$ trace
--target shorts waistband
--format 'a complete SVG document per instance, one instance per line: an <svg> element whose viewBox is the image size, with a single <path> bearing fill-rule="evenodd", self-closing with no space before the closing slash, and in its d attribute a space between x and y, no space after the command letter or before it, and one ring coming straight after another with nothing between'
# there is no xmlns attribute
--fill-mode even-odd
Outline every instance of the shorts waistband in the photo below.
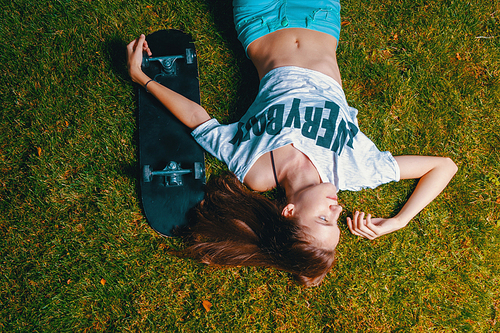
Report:
<svg viewBox="0 0 500 333"><path fill-rule="evenodd" d="M261 37L278 30L288 28L304 28L321 32L331 35L339 41L341 27L340 14L340 2L337 0L322 0L318 1L302 0L234 0L233 5L234 21L239 40L243 45L245 51L252 42Z"/></svg>

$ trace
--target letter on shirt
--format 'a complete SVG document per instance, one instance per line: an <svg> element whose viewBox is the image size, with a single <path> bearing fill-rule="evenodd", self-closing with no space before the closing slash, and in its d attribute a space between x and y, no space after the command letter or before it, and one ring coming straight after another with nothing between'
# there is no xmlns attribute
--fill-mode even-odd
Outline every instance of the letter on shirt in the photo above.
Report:
<svg viewBox="0 0 500 333"><path fill-rule="evenodd" d="M284 109L284 104L278 104L270 107L267 113L268 123L266 129L267 134L272 135L277 135L281 131L283 123Z"/></svg>
<svg viewBox="0 0 500 333"><path fill-rule="evenodd" d="M339 112L339 106L333 102L325 101L325 108L330 110L328 118L323 118L322 122L321 127L325 129L325 133L323 137L318 136L316 143L319 146L326 148L330 148L331 143L335 132L335 127Z"/></svg>
<svg viewBox="0 0 500 333"><path fill-rule="evenodd" d="M319 127L320 126L323 109L324 108L316 107L315 110L313 119L313 115L313 107L306 107L305 117L305 121L302 127L302 135L307 138L311 139L315 139L318 133Z"/></svg>
<svg viewBox="0 0 500 333"><path fill-rule="evenodd" d="M285 124L284 127L292 127L292 122L294 128L301 128L300 112L299 108L301 100L296 98L294 98L291 109Z"/></svg>

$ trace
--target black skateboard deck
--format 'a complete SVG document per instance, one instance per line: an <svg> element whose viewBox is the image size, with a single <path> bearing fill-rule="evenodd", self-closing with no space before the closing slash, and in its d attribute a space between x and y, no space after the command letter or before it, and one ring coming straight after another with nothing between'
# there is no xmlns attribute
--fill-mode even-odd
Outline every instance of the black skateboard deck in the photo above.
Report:
<svg viewBox="0 0 500 333"><path fill-rule="evenodd" d="M186 224L186 213L204 198L205 171L204 151L191 136L189 128L183 124L149 93L143 87L138 88L138 102L139 114L138 118L139 136L139 162L141 170L140 189L144 213L150 226L159 233L166 236L173 236L172 229ZM145 73L159 83L199 104L200 96L197 62L194 44L190 36L178 30L161 30L147 36L146 39L152 52L152 57L144 56L142 69Z"/></svg>

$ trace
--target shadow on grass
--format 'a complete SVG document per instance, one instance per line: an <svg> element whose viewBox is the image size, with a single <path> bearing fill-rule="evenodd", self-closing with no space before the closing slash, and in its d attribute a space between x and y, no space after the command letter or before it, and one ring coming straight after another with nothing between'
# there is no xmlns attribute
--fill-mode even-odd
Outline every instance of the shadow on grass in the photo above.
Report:
<svg viewBox="0 0 500 333"><path fill-rule="evenodd" d="M103 47L106 55L107 61L110 65L115 73L124 81L130 81L130 78L128 74L127 67L126 50L127 42L116 36L113 35L106 38Z"/></svg>
<svg viewBox="0 0 500 333"><path fill-rule="evenodd" d="M229 117L229 123L239 121L253 102L258 92L259 80L257 72L252 62L248 59L242 46L238 39L233 20L233 9L231 0L206 0L207 5L212 15L213 20L216 25L218 30L223 38L227 43L229 49L234 54L241 79L237 88L236 86L238 99L235 103L236 107Z"/></svg>
<svg viewBox="0 0 500 333"><path fill-rule="evenodd" d="M109 64L113 71L119 78L121 80L132 83L127 68L127 42L118 36L114 35L109 35L103 43L103 48L105 56L105 60ZM140 194L139 177L140 176L138 142L139 142L138 131L135 130L133 134L133 142L135 149L136 163L123 163L117 166L123 176L135 180L135 191L138 195ZM138 127L138 112L137 93L135 93L135 103L134 112L136 127L137 130Z"/></svg>

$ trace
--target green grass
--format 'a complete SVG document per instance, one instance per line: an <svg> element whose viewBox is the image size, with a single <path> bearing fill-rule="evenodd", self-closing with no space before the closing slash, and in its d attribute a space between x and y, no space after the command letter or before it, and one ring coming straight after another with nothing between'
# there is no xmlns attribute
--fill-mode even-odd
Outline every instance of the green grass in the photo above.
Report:
<svg viewBox="0 0 500 333"><path fill-rule="evenodd" d="M371 242L351 235L344 224L335 267L320 287L305 289L296 285L286 273L264 268L235 268L220 270L167 254L183 246L181 240L162 238L149 228L142 214L137 193L136 94L125 70L124 45L137 36L165 28L183 29L197 40L203 107L223 122L237 120L250 104L257 90L257 75L237 42L232 24L230 0L105 1L65 0L3 0L0 18L0 170L0 332L90 332L94 331L195 332L500 332L500 324L500 112L500 3L493 1L356 0L342 1L343 28L338 56L348 102L359 110L360 127L382 149L398 154L427 154L449 156L459 165L459 172L441 195L402 230ZM411 192L416 182L404 181L371 190L339 194L347 213L362 208L377 216L394 214ZM209 157L209 174L217 174L224 166ZM201 304L205 299L213 305L207 313Z"/></svg>

